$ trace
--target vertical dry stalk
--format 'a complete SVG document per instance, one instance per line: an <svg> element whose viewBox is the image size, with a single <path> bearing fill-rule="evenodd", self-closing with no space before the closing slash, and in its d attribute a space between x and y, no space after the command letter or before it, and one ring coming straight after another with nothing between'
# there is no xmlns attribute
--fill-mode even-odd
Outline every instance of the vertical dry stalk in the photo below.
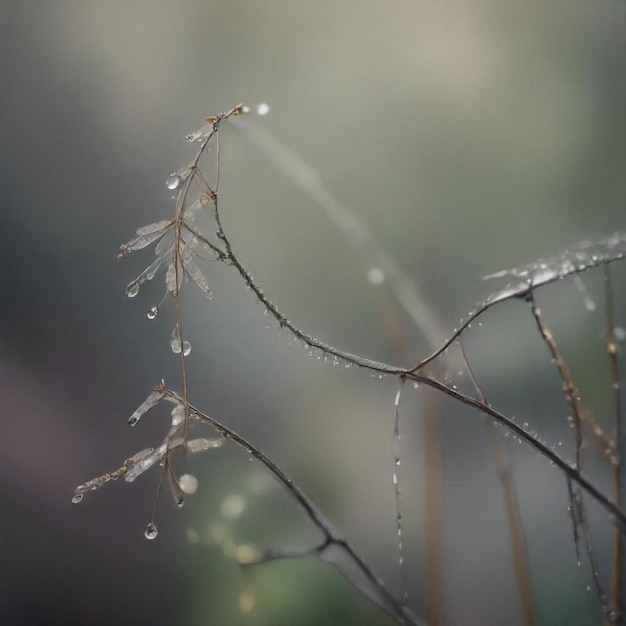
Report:
<svg viewBox="0 0 626 626"><path fill-rule="evenodd" d="M623 444L621 396L621 389L617 345L615 337L613 313L613 291L611 279L610 268L605 266L605 304L606 326L606 345L610 363L611 373L611 384L613 393L615 424L615 448L614 460L612 464L613 494L613 501L617 507L622 508L621 452ZM613 536L610 599L610 608L612 615L621 620L624 614L624 583L623 576L624 554L623 537L619 529L613 528Z"/></svg>

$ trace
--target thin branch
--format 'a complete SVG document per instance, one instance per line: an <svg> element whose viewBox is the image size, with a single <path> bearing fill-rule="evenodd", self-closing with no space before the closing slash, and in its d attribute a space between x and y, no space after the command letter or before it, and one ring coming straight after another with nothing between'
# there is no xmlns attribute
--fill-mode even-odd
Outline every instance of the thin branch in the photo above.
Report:
<svg viewBox="0 0 626 626"><path fill-rule="evenodd" d="M613 501L618 507L622 508L622 492L621 459L623 428L621 389L619 367L614 329L613 310L613 290L611 280L610 268L605 266L605 304L606 326L606 347L610 362L614 406L615 426L615 452L613 466ZM618 617L615 621L621 620L624 608L623 599L624 595L623 580L624 550L622 534L615 528L613 532L612 563L611 573L610 604L612 613Z"/></svg>
<svg viewBox="0 0 626 626"><path fill-rule="evenodd" d="M494 409L426 375L418 373L425 364L432 361L434 357L426 359L420 365L408 370L400 367L373 360L341 350L305 333L288 320L268 298L235 254L229 238L223 228L219 214L216 209L220 237L224 243L229 264L235 268L247 285L281 326L289 329L296 337L310 347L342 360L351 365L385 374L404 377L431 387L460 402L490 416L558 467L573 481L578 484L614 516L619 522L623 532L626 532L626 514L617 507L592 484L536 436L526 431L512 420ZM436 350L436 355L443 353L444 349Z"/></svg>
<svg viewBox="0 0 626 626"><path fill-rule="evenodd" d="M580 471L582 467L583 440L582 431L583 414L580 399L580 393L573 381L566 363L560 352L554 336L543 321L541 309L536 304L532 290L527 293L527 299L530 305L538 330L550 353L561 379L563 393L571 411L569 418L575 433L575 458L576 468Z"/></svg>
<svg viewBox="0 0 626 626"><path fill-rule="evenodd" d="M300 506L308 518L321 533L324 537L324 543L308 551L311 555L317 554L330 545L337 546L348 555L371 586L376 589L383 601L382 608L391 607L393 617L403 624L417 624L416 619L402 602L398 602L389 592L381 579L375 575L369 566L355 551L349 542L336 530L332 526L315 505L304 493L273 461L247 440L218 421L189 404L189 409L195 419L209 424L227 440L246 450L249 454L265 466L290 495ZM184 401L183 397L170 389L160 386L160 390L168 397L180 403ZM272 560L280 557L281 551L266 552L265 560ZM304 555L307 551L303 550L298 556Z"/></svg>
<svg viewBox="0 0 626 626"><path fill-rule="evenodd" d="M533 626L536 622L527 546L517 492L509 457L493 421L489 419L485 422L499 478L502 485L509 528L513 561L513 566L520 607L522 622L525 626ZM490 405L486 397L477 381L461 344L461 351L468 374L480 401L485 405Z"/></svg>

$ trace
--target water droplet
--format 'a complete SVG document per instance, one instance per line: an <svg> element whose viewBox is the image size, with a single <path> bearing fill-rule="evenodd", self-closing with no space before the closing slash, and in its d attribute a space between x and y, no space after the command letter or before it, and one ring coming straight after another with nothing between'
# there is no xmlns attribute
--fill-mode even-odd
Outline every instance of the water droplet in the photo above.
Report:
<svg viewBox="0 0 626 626"><path fill-rule="evenodd" d="M524 422L523 424L523 428L526 432L528 430L529 426L528 422Z"/></svg>
<svg viewBox="0 0 626 626"><path fill-rule="evenodd" d="M158 534L158 529L156 525L152 522L146 526L146 528L144 534L145 538L149 540L152 540L156 538Z"/></svg>
<svg viewBox="0 0 626 626"><path fill-rule="evenodd" d="M128 422L130 426L134 426L138 423L139 419L138 417L133 416L129 418Z"/></svg>
<svg viewBox="0 0 626 626"><path fill-rule="evenodd" d="M189 355L191 351L191 345L189 341L184 341L183 346L183 356L185 356L185 357Z"/></svg>
<svg viewBox="0 0 626 626"><path fill-rule="evenodd" d="M179 485L184 494L190 495L193 494L197 491L198 487L198 479L194 476L190 474L183 474L179 479Z"/></svg>
<svg viewBox="0 0 626 626"><path fill-rule="evenodd" d="M83 493L76 493L72 498L72 503L76 504L80 503L83 499L84 496Z"/></svg>
<svg viewBox="0 0 626 626"><path fill-rule="evenodd" d="M171 334L170 341L170 345L172 350L175 354L179 354L181 351L181 345L179 329L178 325L176 325L173 330Z"/></svg>
<svg viewBox="0 0 626 626"><path fill-rule="evenodd" d="M177 189L180 184L181 180L179 176L175 173L172 173L166 180L166 185L168 189L173 190Z"/></svg>
<svg viewBox="0 0 626 626"><path fill-rule="evenodd" d="M185 407L182 405L177 405L172 409L171 414L172 419L171 422L172 426L176 426L182 423L184 419L185 415Z"/></svg>
<svg viewBox="0 0 626 626"><path fill-rule="evenodd" d="M137 282L133 281L134 282L129 283L126 288L126 295L130 298L134 297L138 294L139 290L139 286Z"/></svg>
<svg viewBox="0 0 626 626"><path fill-rule="evenodd" d="M256 111L259 116L264 116L268 114L270 110L270 108L268 104L263 102L264 103L259 103L256 107Z"/></svg>
<svg viewBox="0 0 626 626"><path fill-rule="evenodd" d="M591 585L588 584L586 587L586 590L588 593L591 592Z"/></svg>
<svg viewBox="0 0 626 626"><path fill-rule="evenodd" d="M158 313L158 307L154 306L147 311L147 317L149 320L153 320L157 317Z"/></svg>
<svg viewBox="0 0 626 626"><path fill-rule="evenodd" d="M179 495L175 498L176 504L176 505L178 508L182 508L184 505L184 497L183 495Z"/></svg>

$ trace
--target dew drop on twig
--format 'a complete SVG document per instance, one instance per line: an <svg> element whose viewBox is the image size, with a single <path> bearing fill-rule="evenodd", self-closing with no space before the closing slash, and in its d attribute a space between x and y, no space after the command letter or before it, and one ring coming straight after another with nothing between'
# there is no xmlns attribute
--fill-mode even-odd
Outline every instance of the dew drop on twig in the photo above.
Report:
<svg viewBox="0 0 626 626"><path fill-rule="evenodd" d="M158 313L158 307L154 306L148 310L146 315L149 320L153 320L157 317Z"/></svg>
<svg viewBox="0 0 626 626"><path fill-rule="evenodd" d="M83 497L84 497L82 493L77 493L71 498L72 503L76 504L80 503L83 499Z"/></svg>
<svg viewBox="0 0 626 626"><path fill-rule="evenodd" d="M182 349L183 355L185 357L189 355L191 351L191 346L190 342L185 340L183 343L183 351Z"/></svg>
<svg viewBox="0 0 626 626"><path fill-rule="evenodd" d="M181 350L181 345L179 329L178 325L176 325L172 332L170 340L170 344L172 351L176 354L180 354Z"/></svg>
<svg viewBox="0 0 626 626"><path fill-rule="evenodd" d="M149 540L152 540L156 538L158 534L158 529L155 523L152 522L147 525L145 530L144 533L145 538Z"/></svg>
<svg viewBox="0 0 626 626"><path fill-rule="evenodd" d="M180 184L181 180L179 176L175 173L172 173L166 180L166 185L168 189L173 190L177 189Z"/></svg>
<svg viewBox="0 0 626 626"><path fill-rule="evenodd" d="M137 282L133 281L134 282L129 283L126 288L126 295L130 298L134 297L138 294L139 290L139 285Z"/></svg>

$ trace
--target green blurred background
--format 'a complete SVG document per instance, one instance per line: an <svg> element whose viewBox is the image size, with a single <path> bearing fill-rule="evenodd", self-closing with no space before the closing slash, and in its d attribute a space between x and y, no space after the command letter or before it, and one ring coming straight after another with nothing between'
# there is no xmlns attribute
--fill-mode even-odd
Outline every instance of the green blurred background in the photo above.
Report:
<svg viewBox="0 0 626 626"><path fill-rule="evenodd" d="M256 569L247 581L213 541L222 532L234 533L234 542L262 546L313 545L318 536L295 506L243 452L227 447L188 461L201 489L179 512L165 493L158 512L159 540L143 539L159 477L152 471L132 485L114 483L74 507L69 501L75 485L118 466L123 459L164 436L168 416L155 414L131 431L125 421L160 379L178 387L178 365L167 343L174 322L171 307L149 323L144 312L162 296L154 284L129 301L123 288L147 263L149 252L114 263L113 253L139 226L169 217L172 207L164 179L194 155L183 138L208 116L238 104L270 103L270 115L247 121L268 131L312 165L339 200L350 207L417 284L442 326L450 329L492 288L480 276L558 253L579 240L601 238L623 227L626 192L626 3L237 1L4 1L0 14L2 208L0 214L1 267L0 354L1 620L3 624L281 625L390 624L389 618L350 587L330 566L311 560L278 562ZM191 400L262 448L313 498L396 593L400 590L392 482L392 422L396 382L323 364L279 334L233 271L213 265L208 270L215 297L208 306L190 288L183 306L193 348L189 361ZM261 286L298 327L344 349L389 362L400 360L385 329L379 289L368 283L366 266L315 205L235 128L224 127L220 210L234 246ZM443 403L445 624L520 624L500 487L479 416ZM467 350L490 400L572 456L560 386L524 303L507 303L467 333ZM565 482L549 464L524 447L511 442L540 624L600 624L599 602L584 589L592 582L586 566L577 567L567 510ZM603 312L588 313L571 280L539 294L589 405L610 418L608 367L601 345ZM423 615L424 456L420 392L406 389L402 403L402 488L410 607ZM402 361L412 365L429 350L427 341L401 317L406 342ZM591 507L602 573L609 571L607 516ZM243 584L255 592L256 608L245 615L237 606ZM235 522L223 508L235 495L247 506ZM601 303L601 275L584 277L591 295ZM624 270L615 272L622 319Z"/></svg>

